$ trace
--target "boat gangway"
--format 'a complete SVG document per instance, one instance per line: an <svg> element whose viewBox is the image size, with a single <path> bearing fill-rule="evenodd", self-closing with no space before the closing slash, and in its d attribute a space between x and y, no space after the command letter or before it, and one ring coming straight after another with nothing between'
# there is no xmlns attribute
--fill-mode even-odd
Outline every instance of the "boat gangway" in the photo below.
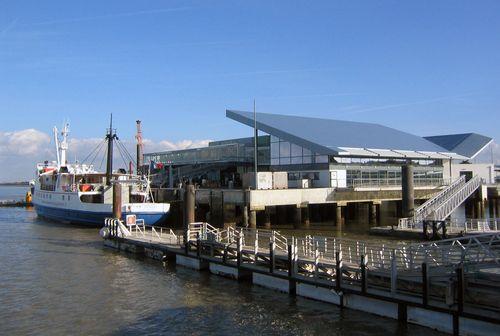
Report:
<svg viewBox="0 0 500 336"><path fill-rule="evenodd" d="M288 293L394 318L407 322L412 322L449 332L485 335L500 328L500 233L489 233L425 243L400 244L390 243L385 244L334 237L314 236L287 236L275 230L240 228L229 227L225 229L216 228L207 223L191 223L186 231L181 232L166 228L147 226L143 224L126 225L118 219L107 219L102 233L106 245L122 250L145 254L164 261L175 259L176 264L198 269L208 269L213 273L241 280L250 279L255 284Z"/></svg>

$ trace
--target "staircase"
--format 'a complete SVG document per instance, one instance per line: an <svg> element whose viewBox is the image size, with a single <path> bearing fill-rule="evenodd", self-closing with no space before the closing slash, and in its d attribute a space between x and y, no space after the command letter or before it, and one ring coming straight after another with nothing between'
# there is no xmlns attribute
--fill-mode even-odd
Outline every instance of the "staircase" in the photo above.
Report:
<svg viewBox="0 0 500 336"><path fill-rule="evenodd" d="M481 186L482 181L480 177L476 176L468 181L467 182L465 176L462 176L447 187L438 193L415 210L413 217L405 218L401 218L399 222L399 228L405 229L410 228L421 228L424 220L444 220L459 206Z"/></svg>

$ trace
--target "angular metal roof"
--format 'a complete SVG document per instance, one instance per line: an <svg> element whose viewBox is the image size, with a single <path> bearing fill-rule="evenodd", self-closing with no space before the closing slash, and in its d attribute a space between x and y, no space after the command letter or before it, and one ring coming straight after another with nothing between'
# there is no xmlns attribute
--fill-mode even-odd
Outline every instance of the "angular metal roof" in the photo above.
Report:
<svg viewBox="0 0 500 336"><path fill-rule="evenodd" d="M360 122L273 114L257 113L257 128L262 131L311 150L319 154L379 157L436 158L463 158L432 142L418 136L377 124ZM251 127L255 126L253 112L226 110L227 117Z"/></svg>
<svg viewBox="0 0 500 336"><path fill-rule="evenodd" d="M479 134L473 133L465 133L463 134L452 134L448 135L428 136L424 138L452 152L454 152L464 156L468 158L473 158L487 146L491 143L493 139Z"/></svg>

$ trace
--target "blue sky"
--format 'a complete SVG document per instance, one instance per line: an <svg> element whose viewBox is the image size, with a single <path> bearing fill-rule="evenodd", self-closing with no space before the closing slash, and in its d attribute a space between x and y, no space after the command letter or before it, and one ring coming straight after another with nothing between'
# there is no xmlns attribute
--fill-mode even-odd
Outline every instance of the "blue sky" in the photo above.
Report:
<svg viewBox="0 0 500 336"><path fill-rule="evenodd" d="M48 133L53 125L68 119L72 122L72 136L81 138L102 136L109 114L113 113L122 138L132 138L136 119L142 119L146 137L153 140L216 139L251 135L251 130L225 118L225 109L251 109L255 97L260 112L302 115L375 122L420 135L467 132L474 131L500 140L500 1L137 1L0 1L0 93L1 133L32 128Z"/></svg>

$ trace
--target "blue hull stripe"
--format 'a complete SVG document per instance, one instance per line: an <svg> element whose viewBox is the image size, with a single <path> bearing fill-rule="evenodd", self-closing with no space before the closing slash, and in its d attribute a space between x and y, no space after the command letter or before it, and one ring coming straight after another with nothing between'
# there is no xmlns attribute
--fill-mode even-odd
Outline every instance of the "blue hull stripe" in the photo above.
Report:
<svg viewBox="0 0 500 336"><path fill-rule="evenodd" d="M81 210L67 209L35 205L35 210L39 216L58 221L97 226L104 226L104 218L112 217L112 212L94 212ZM135 214L138 219L143 219L146 225L157 225L162 223L168 215L168 213L159 212L157 213L136 213L132 212L127 214ZM122 214L124 218L126 214Z"/></svg>

